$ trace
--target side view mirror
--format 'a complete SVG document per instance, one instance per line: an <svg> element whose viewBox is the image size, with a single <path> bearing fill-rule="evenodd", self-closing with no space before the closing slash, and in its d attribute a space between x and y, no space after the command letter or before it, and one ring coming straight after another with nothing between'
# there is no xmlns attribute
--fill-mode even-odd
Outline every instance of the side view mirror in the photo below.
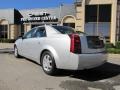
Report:
<svg viewBox="0 0 120 90"><path fill-rule="evenodd" d="M24 39L26 38L22 36L21 38Z"/></svg>
<svg viewBox="0 0 120 90"><path fill-rule="evenodd" d="M20 38L22 38L22 36L17 36Z"/></svg>
<svg viewBox="0 0 120 90"><path fill-rule="evenodd" d="M20 38L23 39L25 38L23 36L19 36L18 39Z"/></svg>

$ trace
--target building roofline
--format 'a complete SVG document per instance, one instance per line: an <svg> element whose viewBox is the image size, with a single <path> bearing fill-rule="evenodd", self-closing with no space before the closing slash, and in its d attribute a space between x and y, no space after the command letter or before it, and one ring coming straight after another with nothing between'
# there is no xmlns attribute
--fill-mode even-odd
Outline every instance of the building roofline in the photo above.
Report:
<svg viewBox="0 0 120 90"><path fill-rule="evenodd" d="M0 8L0 10L16 10L18 9L12 8Z"/></svg>
<svg viewBox="0 0 120 90"><path fill-rule="evenodd" d="M59 6L53 7L47 7L43 8L45 7L41 8L32 8L28 9L30 8L26 9L19 9L19 11L23 11L30 10L34 10L47 9L56 9L60 7L61 5L64 6L68 6L73 5L75 4L60 4Z"/></svg>

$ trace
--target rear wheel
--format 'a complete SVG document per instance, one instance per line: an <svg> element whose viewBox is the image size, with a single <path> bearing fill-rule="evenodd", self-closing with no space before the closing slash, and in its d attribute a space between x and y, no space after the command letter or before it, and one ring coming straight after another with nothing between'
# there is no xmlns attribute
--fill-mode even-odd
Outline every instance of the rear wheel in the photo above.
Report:
<svg viewBox="0 0 120 90"><path fill-rule="evenodd" d="M53 56L49 51L45 51L42 55L41 62L43 70L46 74L50 75L54 75L55 74L57 69L56 70L56 66L55 61Z"/></svg>

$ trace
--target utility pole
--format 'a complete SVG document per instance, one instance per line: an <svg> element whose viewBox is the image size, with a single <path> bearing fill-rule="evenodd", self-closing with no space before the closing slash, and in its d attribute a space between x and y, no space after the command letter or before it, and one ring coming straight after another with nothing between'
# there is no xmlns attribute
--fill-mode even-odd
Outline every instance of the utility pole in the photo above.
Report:
<svg viewBox="0 0 120 90"><path fill-rule="evenodd" d="M61 19L62 8L63 4L61 2L60 6L59 15L59 19Z"/></svg>
<svg viewBox="0 0 120 90"><path fill-rule="evenodd" d="M99 4L97 7L97 19L96 32L98 36L99 34L98 35L99 31Z"/></svg>
<svg viewBox="0 0 120 90"><path fill-rule="evenodd" d="M4 36L4 41L5 39L5 25L3 25L3 28L4 32L3 30Z"/></svg>

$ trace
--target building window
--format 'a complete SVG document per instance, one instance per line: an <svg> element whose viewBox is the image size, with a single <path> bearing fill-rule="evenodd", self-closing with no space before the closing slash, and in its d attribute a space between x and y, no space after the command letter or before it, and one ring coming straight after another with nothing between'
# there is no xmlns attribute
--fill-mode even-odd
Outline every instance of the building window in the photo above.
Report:
<svg viewBox="0 0 120 90"><path fill-rule="evenodd" d="M99 29L98 33L100 33L98 35L101 35L107 37L110 35L110 25L112 25L108 22L109 23L102 23L102 22L98 24L98 31ZM97 26L96 28L97 24L98 23L86 23L85 26L85 32L90 35L97 35L97 30L96 31Z"/></svg>
<svg viewBox="0 0 120 90"><path fill-rule="evenodd" d="M68 15L64 17L62 21L62 25L64 26L68 26L74 28L75 28L75 22L76 18L75 17L71 15Z"/></svg>
<svg viewBox="0 0 120 90"><path fill-rule="evenodd" d="M7 38L8 35L8 31L7 33L8 27L7 25L0 25L0 38L2 38L7 39L8 37Z"/></svg>
<svg viewBox="0 0 120 90"><path fill-rule="evenodd" d="M111 5L109 4L107 5L86 5L85 12L85 21L88 22L110 22L111 20Z"/></svg>
<svg viewBox="0 0 120 90"><path fill-rule="evenodd" d="M117 41L120 41L120 0L119 0L117 6L117 23L116 27L117 29L117 33L116 38L117 36Z"/></svg>
<svg viewBox="0 0 120 90"><path fill-rule="evenodd" d="M88 22L97 22L97 5L86 5L85 10L85 21Z"/></svg>
<svg viewBox="0 0 120 90"><path fill-rule="evenodd" d="M91 35L100 35L100 34L106 37L107 39L110 38L110 31L111 27L110 29L111 25L111 4L105 4L103 5L86 5L85 10L85 32Z"/></svg>
<svg viewBox="0 0 120 90"><path fill-rule="evenodd" d="M111 22L111 5L99 5L99 22Z"/></svg>
<svg viewBox="0 0 120 90"><path fill-rule="evenodd" d="M75 23L63 23L64 26L68 26L74 28L75 28Z"/></svg>
<svg viewBox="0 0 120 90"><path fill-rule="evenodd" d="M25 32L24 29L24 25L21 25L21 36L23 36Z"/></svg>

